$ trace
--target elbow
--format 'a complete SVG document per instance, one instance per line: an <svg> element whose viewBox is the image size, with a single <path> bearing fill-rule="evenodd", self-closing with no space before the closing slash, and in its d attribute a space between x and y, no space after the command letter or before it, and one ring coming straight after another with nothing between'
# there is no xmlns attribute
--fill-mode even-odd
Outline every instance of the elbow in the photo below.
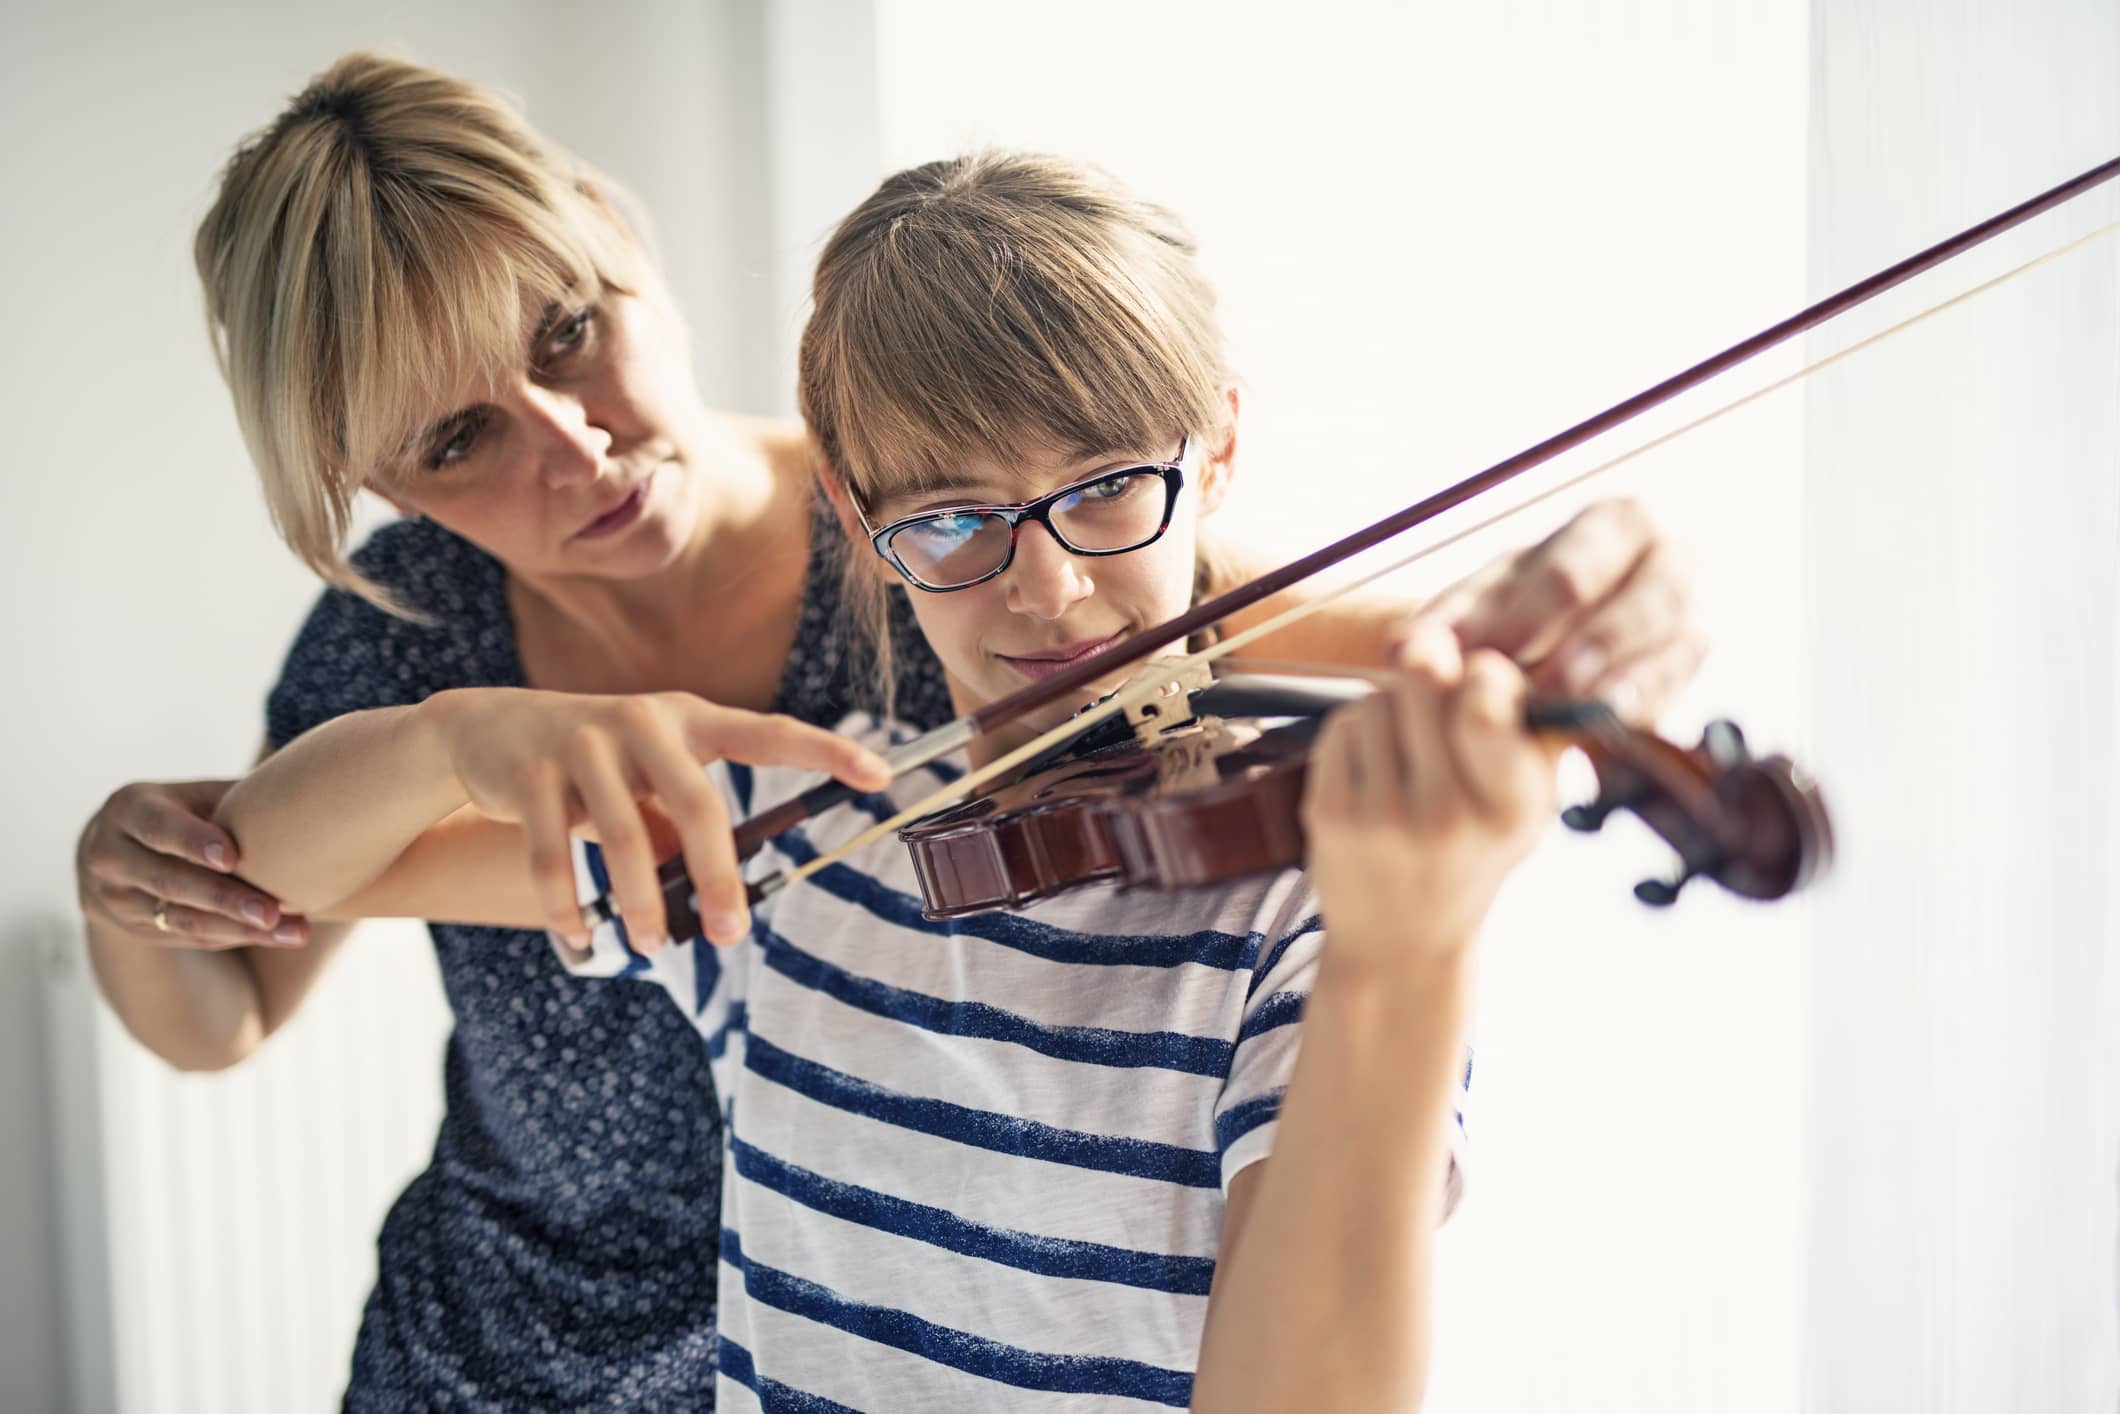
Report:
<svg viewBox="0 0 2120 1414"><path fill-rule="evenodd" d="M253 1018L224 1035L193 1034L153 1034L136 1025L121 1012L120 1017L133 1039L176 1071L187 1074L207 1074L229 1070L245 1061L258 1050L264 1039L263 1029Z"/></svg>

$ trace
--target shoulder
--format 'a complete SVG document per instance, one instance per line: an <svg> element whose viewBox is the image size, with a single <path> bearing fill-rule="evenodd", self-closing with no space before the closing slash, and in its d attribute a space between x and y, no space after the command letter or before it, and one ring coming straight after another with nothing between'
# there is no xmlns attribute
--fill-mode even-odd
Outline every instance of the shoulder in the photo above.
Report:
<svg viewBox="0 0 2120 1414"><path fill-rule="evenodd" d="M446 687L507 682L517 674L503 568L490 555L431 522L398 521L379 528L349 559L354 568L416 617L393 613L347 590L329 587L319 595L288 653L268 701L268 738L275 747L322 721L349 711L415 702Z"/></svg>
<svg viewBox="0 0 2120 1414"><path fill-rule="evenodd" d="M466 610L486 614L504 591L505 575L500 563L488 553L432 521L400 519L376 529L349 559L355 569L368 579L395 594L406 607L445 622L460 619ZM403 624L411 621L383 615Z"/></svg>

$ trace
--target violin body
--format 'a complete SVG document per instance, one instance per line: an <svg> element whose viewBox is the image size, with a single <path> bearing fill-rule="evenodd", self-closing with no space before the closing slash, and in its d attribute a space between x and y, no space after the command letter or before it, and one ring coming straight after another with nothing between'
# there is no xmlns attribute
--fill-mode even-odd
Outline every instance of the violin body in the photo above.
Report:
<svg viewBox="0 0 2120 1414"><path fill-rule="evenodd" d="M929 919L949 918L996 908L1017 908L1079 885L1110 881L1123 887L1184 888L1299 864L1305 846L1297 817L1306 777L1312 722L1267 731L1257 724L1205 716L1162 731L1151 739L1103 746L922 819L898 832L912 854Z"/></svg>

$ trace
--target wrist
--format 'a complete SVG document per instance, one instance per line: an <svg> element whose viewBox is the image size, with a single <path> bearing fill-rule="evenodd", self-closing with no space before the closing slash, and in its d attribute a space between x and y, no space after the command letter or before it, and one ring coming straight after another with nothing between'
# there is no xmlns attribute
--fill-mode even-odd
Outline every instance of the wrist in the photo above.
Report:
<svg viewBox="0 0 2120 1414"><path fill-rule="evenodd" d="M1326 939L1320 958L1313 991L1330 990L1352 1001L1384 1006L1407 1000L1469 994L1478 976L1474 936L1416 943L1409 937L1373 941L1381 945L1341 947L1328 918Z"/></svg>
<svg viewBox="0 0 2120 1414"><path fill-rule="evenodd" d="M433 749L440 752L454 774L459 748L466 727L478 721L482 704L489 705L496 688L451 688L432 693L412 708L410 720L414 731Z"/></svg>

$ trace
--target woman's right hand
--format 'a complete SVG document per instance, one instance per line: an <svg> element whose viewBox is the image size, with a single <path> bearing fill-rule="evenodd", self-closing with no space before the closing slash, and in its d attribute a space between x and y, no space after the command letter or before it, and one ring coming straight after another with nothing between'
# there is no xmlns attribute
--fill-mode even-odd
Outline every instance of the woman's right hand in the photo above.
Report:
<svg viewBox="0 0 2120 1414"><path fill-rule="evenodd" d="M700 766L716 759L817 770L860 789L879 789L891 779L888 765L856 742L791 718L717 706L687 692L599 697L523 689L484 689L465 694L448 707L444 728L450 760L473 805L489 817L518 823L527 839L533 885L552 930L580 945L585 942L569 836L586 832L598 839L629 937L636 947L651 951L667 937L666 914L657 877L658 858L681 846L707 938L724 946L745 937L750 925L728 809Z"/></svg>
<svg viewBox="0 0 2120 1414"><path fill-rule="evenodd" d="M309 940L306 919L282 913L279 901L233 876L239 864L235 842L209 818L232 782L214 780L171 783L133 782L113 793L85 826L76 847L76 889L85 917L121 932L149 936L168 945L213 950L250 946L298 946Z"/></svg>

